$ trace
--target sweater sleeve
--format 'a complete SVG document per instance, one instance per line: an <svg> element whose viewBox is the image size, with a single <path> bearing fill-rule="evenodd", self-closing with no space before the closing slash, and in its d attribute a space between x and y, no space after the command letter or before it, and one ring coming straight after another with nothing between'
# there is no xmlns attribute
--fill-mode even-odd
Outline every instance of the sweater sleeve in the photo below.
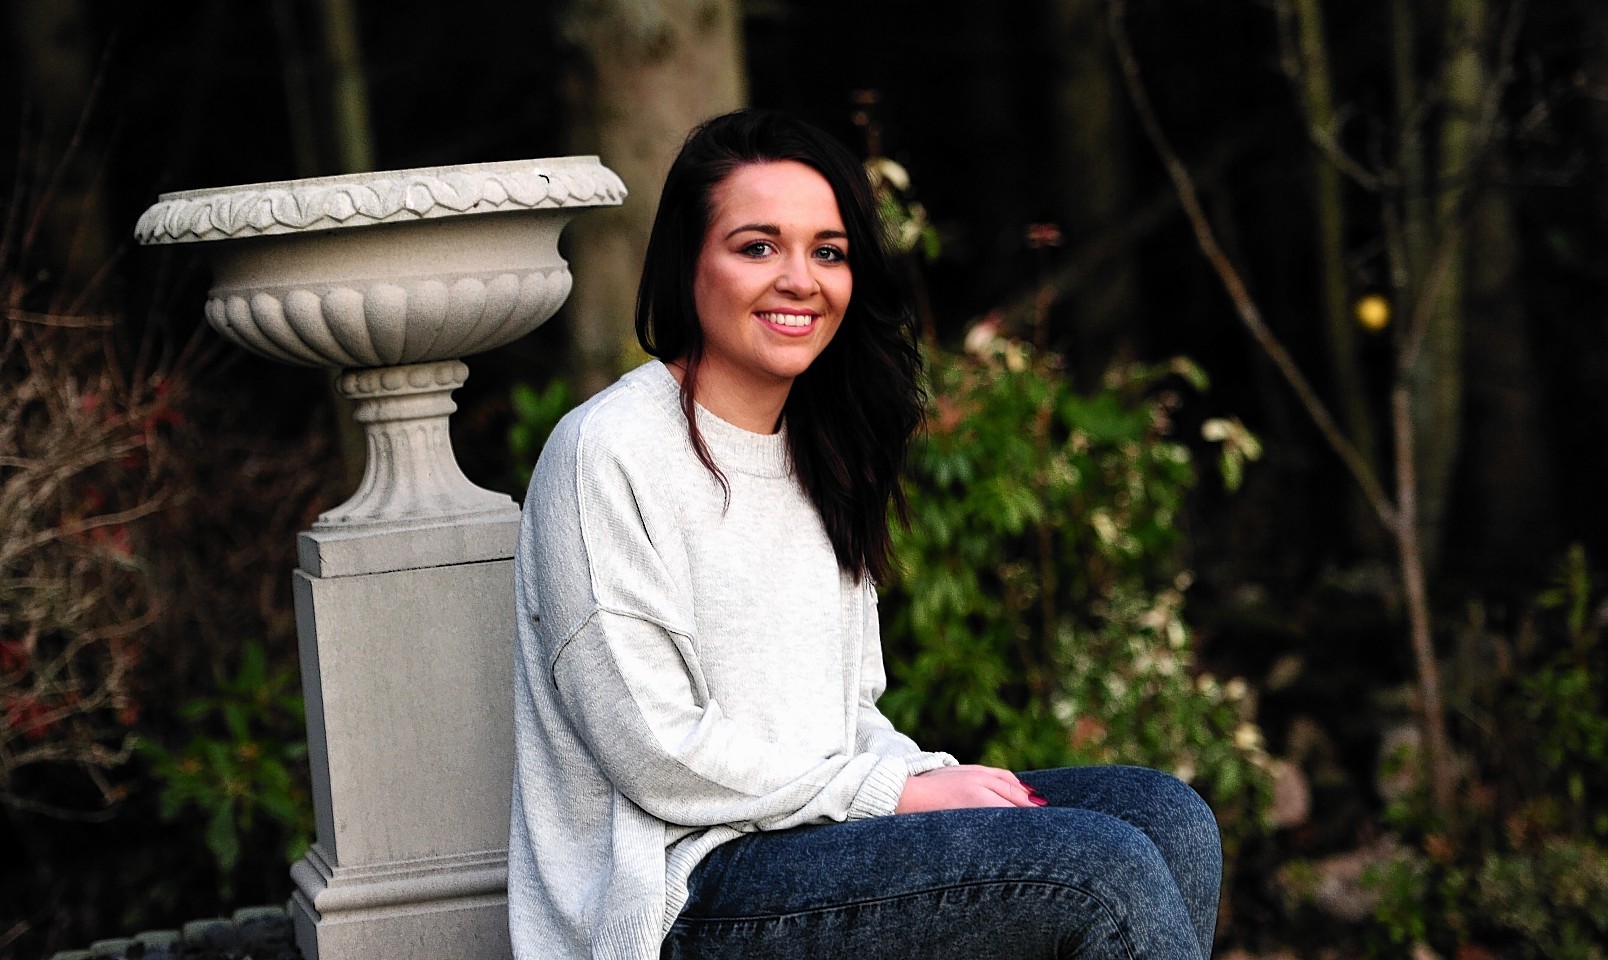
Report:
<svg viewBox="0 0 1608 960"><path fill-rule="evenodd" d="M864 585L866 597L862 649L861 682L856 735L857 749L887 756L905 757L910 764L912 776L938 767L956 765L956 759L948 753L922 751L911 738L898 731L879 709L877 703L886 687L886 676L880 634L877 593L868 578Z"/></svg>
<svg viewBox="0 0 1608 960"><path fill-rule="evenodd" d="M775 830L819 822L859 819L893 812L912 769L909 759L863 752L821 756L789 750L754 735L748 728L725 716L718 701L698 696L695 660L689 656L687 639L643 619L599 610L581 626L553 666L552 679L573 722L618 791L658 819L687 826L730 825L739 829Z"/></svg>

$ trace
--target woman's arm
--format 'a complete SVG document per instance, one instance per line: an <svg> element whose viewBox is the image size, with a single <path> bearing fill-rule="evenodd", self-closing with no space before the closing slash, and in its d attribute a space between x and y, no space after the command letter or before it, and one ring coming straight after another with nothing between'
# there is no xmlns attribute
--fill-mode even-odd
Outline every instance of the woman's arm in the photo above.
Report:
<svg viewBox="0 0 1608 960"><path fill-rule="evenodd" d="M907 759L862 752L824 757L790 749L762 738L724 714L718 702L700 698L686 638L637 617L598 610L565 643L550 673L568 717L619 792L661 820L689 826L727 825L768 831L819 822L855 819L892 813L913 770Z"/></svg>
<svg viewBox="0 0 1608 960"><path fill-rule="evenodd" d="M910 756L923 755L935 761L927 764L927 769L955 765L955 759L947 753L926 753L909 737L899 732L880 710L877 704L886 687L887 681L881 643L877 593L873 584L867 578L862 584L864 611L862 634L859 640L861 648L860 690L856 731L856 743L859 750L890 756Z"/></svg>
<svg viewBox="0 0 1608 960"><path fill-rule="evenodd" d="M876 706L887 684L880 638L878 599L873 584L865 583L866 610L862 643L862 669L857 742L860 749L895 756L933 758L938 761L925 770L914 770L904 785L895 813L908 813L969 807L1042 805L1010 771L978 765L960 765L947 753L923 753L912 739L900 733Z"/></svg>

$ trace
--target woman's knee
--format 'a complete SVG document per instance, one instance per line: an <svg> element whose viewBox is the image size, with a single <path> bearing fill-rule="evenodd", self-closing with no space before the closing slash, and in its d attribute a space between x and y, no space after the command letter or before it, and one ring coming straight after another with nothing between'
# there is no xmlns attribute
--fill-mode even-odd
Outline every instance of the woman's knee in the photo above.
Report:
<svg viewBox="0 0 1608 960"><path fill-rule="evenodd" d="M1168 816L1177 820L1180 824L1211 833L1215 838L1217 831L1216 817L1210 807L1204 799L1193 787L1170 774L1156 770L1144 768L1127 768L1138 772L1147 782L1144 791L1154 798L1156 806Z"/></svg>
<svg viewBox="0 0 1608 960"><path fill-rule="evenodd" d="M1188 831L1216 836L1216 819L1210 807L1192 787L1170 774L1149 767L1109 765L1065 768L1024 773L1022 778L1043 792L1054 805L1098 810L1142 825L1170 823Z"/></svg>

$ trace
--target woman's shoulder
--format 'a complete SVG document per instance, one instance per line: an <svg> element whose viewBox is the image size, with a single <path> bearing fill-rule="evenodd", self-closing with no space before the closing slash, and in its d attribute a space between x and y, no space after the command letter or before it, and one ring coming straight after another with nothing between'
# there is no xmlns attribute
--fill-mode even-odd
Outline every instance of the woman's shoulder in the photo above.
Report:
<svg viewBox="0 0 1608 960"><path fill-rule="evenodd" d="M657 361L651 361L630 372L565 415L556 426L543 451L543 460L552 452L582 469L604 463L651 464L685 441L685 420L678 407L679 387L666 368Z"/></svg>

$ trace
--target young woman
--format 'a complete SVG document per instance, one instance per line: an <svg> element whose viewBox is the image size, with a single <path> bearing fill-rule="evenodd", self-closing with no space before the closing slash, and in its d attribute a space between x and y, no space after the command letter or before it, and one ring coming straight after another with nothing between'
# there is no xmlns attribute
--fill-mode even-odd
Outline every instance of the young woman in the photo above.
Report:
<svg viewBox="0 0 1608 960"><path fill-rule="evenodd" d="M650 240L638 303L637 334L653 359L569 414L551 436L531 480L517 560L516 769L509 863L510 927L518 960L585 958L999 958L1066 957L1206 959L1211 948L1222 863L1214 819L1200 798L1176 779L1138 768L1083 768L1016 775L923 750L892 727L875 706L884 684L874 583L889 568L889 506L902 507L898 471L921 412L920 365L909 314L893 287L865 174L850 153L819 130L777 113L744 110L695 129L669 173Z"/></svg>

